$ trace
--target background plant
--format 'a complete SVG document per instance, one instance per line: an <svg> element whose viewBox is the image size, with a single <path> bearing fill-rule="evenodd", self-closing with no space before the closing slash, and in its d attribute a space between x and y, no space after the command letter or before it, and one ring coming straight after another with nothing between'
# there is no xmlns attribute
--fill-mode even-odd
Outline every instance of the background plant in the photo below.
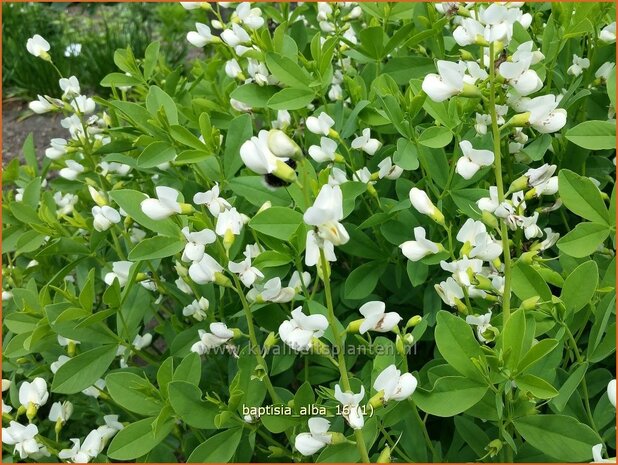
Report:
<svg viewBox="0 0 618 465"><path fill-rule="evenodd" d="M38 459L46 453L65 460L224 461L522 461L598 461L615 454L615 87L615 18L610 3L547 3L494 5L441 3L280 4L239 5L196 3L183 5L198 22L186 38L206 54L185 73L168 65L155 41L142 54L124 47L113 54L118 69L101 81L111 98L83 98L77 81L61 80L61 89L30 104L34 111L63 111L71 139L52 141L45 162L37 164L31 146L25 146L26 166L13 161L3 173L4 184L15 188L3 200L4 312L4 387L5 454ZM32 53L55 63L57 52L37 39ZM249 408L287 406L291 412L257 415ZM49 421L50 402L72 402L72 414L56 406ZM309 405L327 408L327 414L300 414Z"/></svg>

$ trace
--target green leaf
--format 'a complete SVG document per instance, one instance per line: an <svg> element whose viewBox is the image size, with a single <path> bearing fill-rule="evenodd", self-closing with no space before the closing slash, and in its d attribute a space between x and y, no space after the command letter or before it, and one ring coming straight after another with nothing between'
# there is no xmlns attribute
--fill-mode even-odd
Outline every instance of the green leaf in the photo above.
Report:
<svg viewBox="0 0 618 465"><path fill-rule="evenodd" d="M607 91L612 107L616 108L616 68L614 67L610 73L608 77L606 85L607 87Z"/></svg>
<svg viewBox="0 0 618 465"><path fill-rule="evenodd" d="M253 125L250 115L244 114L237 117L231 121L225 138L224 161L224 171L227 179L231 179L244 164L240 155L240 148L243 143L251 138L253 134Z"/></svg>
<svg viewBox="0 0 618 465"><path fill-rule="evenodd" d="M269 236L285 241L289 241L303 223L303 214L289 208L281 207L271 207L254 216L249 223L249 226L256 231Z"/></svg>
<svg viewBox="0 0 618 465"><path fill-rule="evenodd" d="M184 381L172 381L168 386L169 401L176 414L179 415L183 422L187 423L189 426L200 429L216 429L214 421L215 417L219 413L219 409L214 404L201 400L202 392L198 386Z"/></svg>
<svg viewBox="0 0 618 465"><path fill-rule="evenodd" d="M129 253L128 259L132 261L151 260L165 258L176 254L183 250L185 243L179 238L160 236L156 236L154 237L145 239L139 242Z"/></svg>
<svg viewBox="0 0 618 465"><path fill-rule="evenodd" d="M603 440L588 426L578 422L575 418L562 415L543 414L527 416L513 420L517 432L531 445L540 451L558 460L568 462L582 462L589 461L592 457L592 447Z"/></svg>
<svg viewBox="0 0 618 465"><path fill-rule="evenodd" d="M197 150L206 150L207 148L206 144L201 141L198 137L186 128L178 125L175 125L170 127L170 134L174 140L182 144Z"/></svg>
<svg viewBox="0 0 618 465"><path fill-rule="evenodd" d="M548 134L543 134L533 140L534 141L521 150L526 155L533 161L537 161L542 160L545 154L551 145L552 137Z"/></svg>
<svg viewBox="0 0 618 465"><path fill-rule="evenodd" d="M154 433L153 424L157 419L155 416L138 421L127 426L118 432L114 437L109 445L107 452L108 457L115 460L124 461L132 460L145 455L165 439L172 430L175 423L172 418L157 427L157 434Z"/></svg>
<svg viewBox="0 0 618 465"><path fill-rule="evenodd" d="M274 110L296 110L303 109L312 102L315 96L314 92L308 89L290 88L284 88L275 94L268 100L267 105L270 108Z"/></svg>
<svg viewBox="0 0 618 465"><path fill-rule="evenodd" d="M266 56L266 64L274 77L285 85L292 87L297 87L306 89L311 81L311 76L295 62L288 58L275 53L268 53Z"/></svg>
<svg viewBox="0 0 618 465"><path fill-rule="evenodd" d="M179 122L178 117L178 110L174 101L167 93L157 86L151 86L146 99L146 107L148 111L155 118L160 108L163 108L165 114L169 123L176 126Z"/></svg>
<svg viewBox="0 0 618 465"><path fill-rule="evenodd" d="M241 177L235 177L230 180L229 185L230 189L237 195L242 197L254 206L261 207L265 202L270 201L273 206L286 206L291 204L291 199L288 193L285 189L272 190L264 186L264 182L262 176L243 176Z"/></svg>
<svg viewBox="0 0 618 465"><path fill-rule="evenodd" d="M374 27L362 28L359 33L359 37L362 48L362 53L371 58L378 60L383 58L384 48L384 38L385 34L383 28L380 26L372 26Z"/></svg>
<svg viewBox="0 0 618 465"><path fill-rule="evenodd" d="M586 257L594 253L601 244L606 240L610 233L609 226L605 224L591 223L579 223L575 228L560 239L557 243L557 247L563 252L571 257L580 258Z"/></svg>
<svg viewBox="0 0 618 465"><path fill-rule="evenodd" d="M596 291L598 285L599 273L596 262L590 260L583 263L573 270L564 283L560 297L564 304L568 312L576 312L580 310L591 301Z"/></svg>
<svg viewBox="0 0 618 465"><path fill-rule="evenodd" d="M565 136L568 140L577 145L586 149L595 150L616 149L616 124L610 121L585 121L566 131Z"/></svg>
<svg viewBox="0 0 618 465"><path fill-rule="evenodd" d="M147 146L138 158L137 163L140 168L152 168L164 163L174 160L176 153L175 149L166 142L154 142Z"/></svg>
<svg viewBox="0 0 618 465"><path fill-rule="evenodd" d="M230 98L233 98L254 108L261 108L266 107L269 100L279 89L277 86L260 86L254 83L249 83L238 87L233 90L230 95Z"/></svg>
<svg viewBox="0 0 618 465"><path fill-rule="evenodd" d="M532 346L521 360L517 368L518 372L523 372L530 368L553 350L557 346L558 342L556 339L543 339L536 344Z"/></svg>
<svg viewBox="0 0 618 465"><path fill-rule="evenodd" d="M451 417L463 412L473 406L481 400L487 391L488 387L468 378L456 376L446 376L438 379L430 392L421 388L416 390L412 397L414 401L421 410L432 415L443 417Z"/></svg>
<svg viewBox="0 0 618 465"><path fill-rule="evenodd" d="M517 297L523 301L529 298L538 296L541 300L546 302L551 300L552 295L550 289L541 276L534 268L522 262L517 262L512 270L512 276L511 278L513 291Z"/></svg>
<svg viewBox="0 0 618 465"><path fill-rule="evenodd" d="M54 377L51 388L52 392L63 394L75 394L91 386L104 374L115 358L117 345L105 345L85 352L72 358L59 368Z"/></svg>
<svg viewBox="0 0 618 465"><path fill-rule="evenodd" d="M122 407L132 412L145 416L154 416L158 414L162 408L162 404L160 400L146 393L154 394L155 390L151 383L143 377L137 375L129 372L116 372L108 375L105 379L106 383L106 387L112 399Z"/></svg>
<svg viewBox="0 0 618 465"><path fill-rule="evenodd" d="M386 267L385 263L377 261L372 261L359 266L349 274L345 282L345 287L344 294L347 299L352 299L359 300L368 296L375 288Z"/></svg>
<svg viewBox="0 0 618 465"><path fill-rule="evenodd" d="M143 70L144 76L147 80L151 77L157 63L159 57L160 43L159 41L154 41L148 45L145 51L145 56L143 64Z"/></svg>
<svg viewBox="0 0 618 465"><path fill-rule="evenodd" d="M230 461L234 455L242 437L242 428L232 428L214 435L197 447L191 454L187 460L187 463L226 463Z"/></svg>
<svg viewBox="0 0 618 465"><path fill-rule="evenodd" d="M553 386L543 379L531 374L524 374L515 378L518 388L523 391L527 391L537 398L542 399L549 399L558 395L558 391Z"/></svg>
<svg viewBox="0 0 618 465"><path fill-rule="evenodd" d="M100 85L103 87L116 87L133 86L138 85L143 82L131 76L127 75L123 73L109 73L101 80Z"/></svg>
<svg viewBox="0 0 618 465"><path fill-rule="evenodd" d="M578 366L573 371L559 389L558 396L551 401L551 404L557 411L562 412L565 408L569 400L582 381L588 369L588 363L585 363Z"/></svg>
<svg viewBox="0 0 618 465"><path fill-rule="evenodd" d="M404 138L399 138L397 141L397 148L393 155L393 163L406 170L415 170L419 168L418 152L414 143L411 141Z"/></svg>
<svg viewBox="0 0 618 465"><path fill-rule="evenodd" d="M432 148L440 148L444 147L449 144L452 140L453 135L451 131L445 127L439 126L433 126L435 127L430 127L424 130L418 138L418 142L422 145Z"/></svg>
<svg viewBox="0 0 618 465"><path fill-rule="evenodd" d="M185 356L174 372L173 377L173 381L185 381L197 386L201 378L201 357L196 353L192 352Z"/></svg>
<svg viewBox="0 0 618 465"><path fill-rule="evenodd" d="M148 197L141 192L127 189L110 191L109 196L133 219L145 227L162 235L176 237L180 237L180 229L170 218L162 220L152 220L141 211L141 202Z"/></svg>
<svg viewBox="0 0 618 465"><path fill-rule="evenodd" d="M474 358L479 359L483 359L483 353L478 343L474 337L471 327L462 319L446 311L439 311L435 320L437 321L435 332L436 343L441 355L455 370L471 379L480 379L480 374L477 368L471 359Z"/></svg>
<svg viewBox="0 0 618 465"><path fill-rule="evenodd" d="M569 210L583 218L596 223L608 224L609 217L608 210L604 202L598 187L588 178L577 174L569 170L564 169L559 172L559 194L564 204Z"/></svg>
<svg viewBox="0 0 618 465"><path fill-rule="evenodd" d="M507 321L501 334L500 333L499 341L507 359L507 366L511 368L518 366L525 337L526 327L526 318L523 308L514 312Z"/></svg>

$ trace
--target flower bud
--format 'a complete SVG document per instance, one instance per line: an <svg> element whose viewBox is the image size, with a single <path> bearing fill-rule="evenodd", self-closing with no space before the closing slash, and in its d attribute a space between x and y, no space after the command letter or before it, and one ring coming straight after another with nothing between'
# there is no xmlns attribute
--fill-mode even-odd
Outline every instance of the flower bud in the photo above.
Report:
<svg viewBox="0 0 618 465"><path fill-rule="evenodd" d="M384 392L385 391L381 390L378 392L369 400L368 405L375 409L375 408L379 408L384 406L385 404L384 396Z"/></svg>
<svg viewBox="0 0 618 465"><path fill-rule="evenodd" d="M461 93L459 95L464 97L473 98L478 98L482 96L481 92L477 87L473 85L468 83L464 83L463 89Z"/></svg>
<svg viewBox="0 0 618 465"><path fill-rule="evenodd" d="M403 340L399 334L397 334L396 339L396 348L399 354L403 356L406 356L406 354Z"/></svg>
<svg viewBox="0 0 618 465"><path fill-rule="evenodd" d="M257 212L257 214L258 214L272 207L272 205L271 201L268 201L264 202Z"/></svg>
<svg viewBox="0 0 618 465"><path fill-rule="evenodd" d="M26 410L26 415L29 421L32 422L32 421L36 416L38 409L36 405L34 403L30 402Z"/></svg>
<svg viewBox="0 0 618 465"><path fill-rule="evenodd" d="M282 161L278 159L276 162L276 167L272 174L284 181L291 183L296 180L296 174L295 170L288 165Z"/></svg>
<svg viewBox="0 0 618 465"><path fill-rule="evenodd" d="M358 333L360 329L361 324L363 323L364 319L359 319L353 321L349 323L346 329L346 332L351 333Z"/></svg>
<svg viewBox="0 0 618 465"><path fill-rule="evenodd" d="M348 441L344 434L342 433L336 432L332 432L331 434L330 432L331 438L331 444L333 445L340 444L348 442Z"/></svg>
<svg viewBox="0 0 618 465"><path fill-rule="evenodd" d="M495 230L499 230L499 224L497 218L492 214L487 211L483 210L481 217L481 221L486 225Z"/></svg>
<svg viewBox="0 0 618 465"><path fill-rule="evenodd" d="M223 273L219 272L215 272L214 277L215 275L215 281L214 279L215 284L225 287L232 288L234 287L230 279L226 277Z"/></svg>
<svg viewBox="0 0 618 465"><path fill-rule="evenodd" d="M490 457L494 457L495 456L499 453L503 446L502 442L498 439L495 439L490 442L485 448L486 451L488 451Z"/></svg>
<svg viewBox="0 0 618 465"><path fill-rule="evenodd" d="M282 131L278 129L271 129L268 133L268 147L272 153L278 157L287 157L297 159L302 156L302 152L299 146L288 136Z"/></svg>
<svg viewBox="0 0 618 465"><path fill-rule="evenodd" d="M312 340L311 352L314 354L319 355L329 355L330 351L330 349L328 345L321 341L317 338L314 337Z"/></svg>
<svg viewBox="0 0 618 465"><path fill-rule="evenodd" d="M403 336L404 343L409 346L411 346L414 342L414 336L410 333L408 333Z"/></svg>
<svg viewBox="0 0 618 465"><path fill-rule="evenodd" d="M522 113L514 115L506 124L509 127L525 127L529 122L530 116L530 112L524 112L526 113Z"/></svg>
<svg viewBox="0 0 618 465"><path fill-rule="evenodd" d="M232 230L231 229L227 229L224 234L223 240L223 244L226 251L230 251L229 250L232 246L235 240L235 236Z"/></svg>
<svg viewBox="0 0 618 465"><path fill-rule="evenodd" d="M422 317L419 315L415 315L409 319L405 327L406 329L408 328L417 326L422 321Z"/></svg>
<svg viewBox="0 0 618 465"><path fill-rule="evenodd" d="M95 187L89 185L88 188L90 194L93 200L98 206L102 207L107 205L107 201L105 197L101 192L97 191Z"/></svg>
<svg viewBox="0 0 618 465"><path fill-rule="evenodd" d="M190 214L194 212L195 211L194 207L190 204L184 203L180 203L181 213L182 214Z"/></svg>
<svg viewBox="0 0 618 465"><path fill-rule="evenodd" d="M540 298L539 296L535 296L527 299L522 302L521 307L525 310L532 310L536 308Z"/></svg>
<svg viewBox="0 0 618 465"><path fill-rule="evenodd" d="M390 448L387 444L380 454L376 462L377 463L391 463L391 450Z"/></svg>
<svg viewBox="0 0 618 465"><path fill-rule="evenodd" d="M266 339L264 343L264 346L267 351L271 348L277 344L277 340L278 340L277 336L275 332L270 332Z"/></svg>

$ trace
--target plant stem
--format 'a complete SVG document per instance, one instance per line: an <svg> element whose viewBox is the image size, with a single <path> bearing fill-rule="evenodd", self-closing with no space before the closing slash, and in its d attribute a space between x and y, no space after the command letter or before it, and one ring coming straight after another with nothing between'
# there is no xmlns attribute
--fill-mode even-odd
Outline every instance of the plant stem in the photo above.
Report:
<svg viewBox="0 0 618 465"><path fill-rule="evenodd" d="M351 391L347 368L344 353L344 348L341 336L337 330L337 320L334 313L330 281L329 265L322 249L320 249L320 257L323 276L325 294L328 312L328 321L333 333L338 354L338 366L344 391ZM358 449L363 463L370 463L370 462L363 435L361 429L355 429L354 432Z"/></svg>
<svg viewBox="0 0 618 465"><path fill-rule="evenodd" d="M495 87L495 58L494 45L492 41L489 48L490 60L490 105L489 112L491 116L491 122L493 139L495 162L494 164L496 181L498 193L498 198L500 203L504 202L505 198L502 173L500 133L497 121ZM505 223L501 220L500 225L500 231L502 242L504 262L504 277L505 279L503 297L503 325L509 319L510 315L511 260L509 243L508 240L508 231Z"/></svg>
<svg viewBox="0 0 618 465"><path fill-rule="evenodd" d="M261 365L265 372L263 379L270 396L273 403L280 404L281 400L275 391L268 374L268 367L265 360L262 355L260 347L257 341L255 329L251 310L243 292L239 279L235 274L232 274L236 290L241 300L244 312L246 317L249 333L251 349L255 355L258 364Z"/></svg>

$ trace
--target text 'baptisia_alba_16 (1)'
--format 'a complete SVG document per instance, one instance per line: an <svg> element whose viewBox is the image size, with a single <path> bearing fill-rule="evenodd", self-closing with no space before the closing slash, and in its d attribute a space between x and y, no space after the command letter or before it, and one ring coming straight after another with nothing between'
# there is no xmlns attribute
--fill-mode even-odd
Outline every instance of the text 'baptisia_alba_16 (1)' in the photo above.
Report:
<svg viewBox="0 0 618 465"><path fill-rule="evenodd" d="M192 25L183 32L192 53L180 67L167 62L164 40L151 42L142 53L125 47L112 55L117 71L107 75L96 89L83 89L79 76L65 75L56 44L37 33L5 60L37 60L59 81L55 95L40 95L28 105L28 114L57 114L66 136L49 140L39 158L32 135L25 140L22 157L6 161L3 171L2 458L8 462L425 462L616 462L616 266L615 239L616 57L615 4L600 2L440 2L258 2L183 2L169 5L169 21Z"/></svg>

